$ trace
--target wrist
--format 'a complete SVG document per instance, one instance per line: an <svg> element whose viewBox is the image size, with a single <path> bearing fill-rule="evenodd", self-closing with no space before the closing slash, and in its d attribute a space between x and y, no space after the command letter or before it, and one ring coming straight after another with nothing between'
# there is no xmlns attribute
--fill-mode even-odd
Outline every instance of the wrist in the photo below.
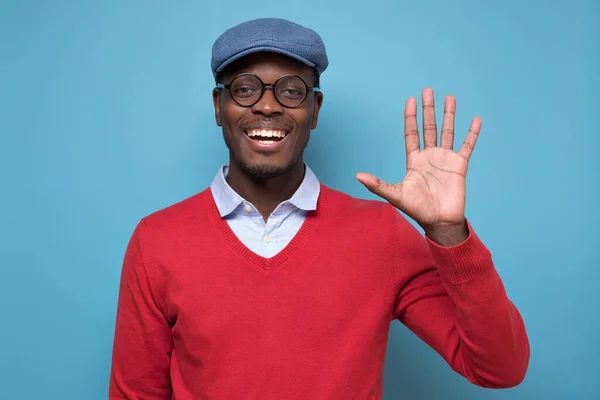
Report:
<svg viewBox="0 0 600 400"><path fill-rule="evenodd" d="M441 246L448 247L457 245L465 241L469 237L469 232L466 220L461 223L455 224L447 224L423 227L425 236L435 243Z"/></svg>

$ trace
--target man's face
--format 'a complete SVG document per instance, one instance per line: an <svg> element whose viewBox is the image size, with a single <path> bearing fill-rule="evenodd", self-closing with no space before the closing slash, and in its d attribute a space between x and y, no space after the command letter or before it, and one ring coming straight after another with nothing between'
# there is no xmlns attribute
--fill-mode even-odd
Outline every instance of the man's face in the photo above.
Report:
<svg viewBox="0 0 600 400"><path fill-rule="evenodd" d="M222 126L225 142L231 154L230 163L235 163L250 176L259 179L267 179L285 174L303 161L303 152L309 140L311 130L317 127L318 114L324 98L320 92L309 92L303 103L298 108L286 108L276 100L272 87L267 87L260 101L250 107L240 106L233 100L229 91L225 89L214 89L213 97L217 125ZM275 53L255 53L239 60L228 67L220 83L229 84L238 74L249 73L256 75L265 83L273 83L283 75L296 75L302 78L310 88L314 85L313 70L297 61Z"/></svg>

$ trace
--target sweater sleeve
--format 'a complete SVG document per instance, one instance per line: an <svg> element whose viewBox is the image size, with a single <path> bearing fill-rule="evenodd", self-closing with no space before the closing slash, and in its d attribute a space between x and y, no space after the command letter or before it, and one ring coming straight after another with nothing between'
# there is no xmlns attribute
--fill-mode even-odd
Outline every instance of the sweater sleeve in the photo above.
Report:
<svg viewBox="0 0 600 400"><path fill-rule="evenodd" d="M469 237L463 242L453 247L441 247L422 235L403 218L402 227L396 240L397 271L410 271L409 276L401 280L402 284L395 305L395 317L445 359L451 368L472 383L485 388L509 388L519 385L526 375L530 353L529 343L522 317L517 309L507 296L504 285L496 270L490 253L475 233L468 221Z"/></svg>
<svg viewBox="0 0 600 400"><path fill-rule="evenodd" d="M127 247L122 268L118 302L109 389L109 400L136 399L171 399L170 373L169 372L172 343L170 326L159 306L153 293L142 253L142 247L140 243L140 223L134 232Z"/></svg>

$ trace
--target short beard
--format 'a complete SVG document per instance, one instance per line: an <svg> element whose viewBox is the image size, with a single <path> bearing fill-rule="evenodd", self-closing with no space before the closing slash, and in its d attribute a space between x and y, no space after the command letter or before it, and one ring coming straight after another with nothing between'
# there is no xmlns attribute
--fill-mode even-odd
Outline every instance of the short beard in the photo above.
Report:
<svg viewBox="0 0 600 400"><path fill-rule="evenodd" d="M294 169L301 159L308 144L308 139L307 141L297 158L293 160L283 167L267 163L257 164L250 164L240 158L233 152L232 147L224 135L225 144L229 150L230 156L237 164L244 173L253 180L266 180L275 178L284 175Z"/></svg>

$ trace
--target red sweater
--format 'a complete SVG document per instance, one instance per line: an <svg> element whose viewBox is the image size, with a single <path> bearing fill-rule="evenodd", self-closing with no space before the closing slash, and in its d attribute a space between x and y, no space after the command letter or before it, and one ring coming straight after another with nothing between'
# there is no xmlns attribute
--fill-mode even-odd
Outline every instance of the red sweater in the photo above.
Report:
<svg viewBox="0 0 600 400"><path fill-rule="evenodd" d="M383 386L382 377L390 323L397 318L444 358L451 368L476 385L493 388L511 387L522 382L529 362L529 344L522 318L508 298L488 251L469 225L470 235L464 243L443 249L424 237L391 206L384 202L356 199L322 185L317 211L311 212L298 233L284 250L268 260L250 251L238 239L219 214L209 189L142 219L133 234L125 255L119 298L110 385L110 399L174 399L178 400L247 399L275 400L306 399L381 399Z"/></svg>

